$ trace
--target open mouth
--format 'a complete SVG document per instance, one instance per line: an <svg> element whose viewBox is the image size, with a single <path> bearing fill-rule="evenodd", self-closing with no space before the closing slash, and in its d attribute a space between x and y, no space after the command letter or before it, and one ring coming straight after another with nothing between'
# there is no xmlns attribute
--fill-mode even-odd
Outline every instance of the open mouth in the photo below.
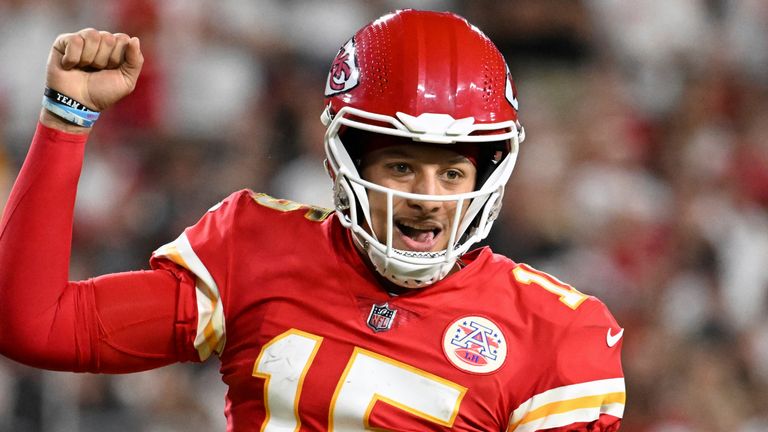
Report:
<svg viewBox="0 0 768 432"><path fill-rule="evenodd" d="M405 249L409 250L422 252L433 251L442 232L441 228L429 223L425 225L407 222L395 222L395 226L400 234L400 238L405 245Z"/></svg>

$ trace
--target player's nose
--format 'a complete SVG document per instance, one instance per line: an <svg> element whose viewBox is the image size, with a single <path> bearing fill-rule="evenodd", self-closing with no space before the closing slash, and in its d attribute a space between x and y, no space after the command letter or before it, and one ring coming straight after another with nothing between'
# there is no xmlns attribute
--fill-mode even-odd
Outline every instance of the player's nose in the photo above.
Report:
<svg viewBox="0 0 768 432"><path fill-rule="evenodd" d="M415 177L411 190L411 193L422 195L432 195L432 196L445 194L442 190L440 182L436 174L428 172L426 173L421 173ZM410 207L417 209L425 213L432 213L437 211L443 205L442 201L423 199L408 199L407 202Z"/></svg>

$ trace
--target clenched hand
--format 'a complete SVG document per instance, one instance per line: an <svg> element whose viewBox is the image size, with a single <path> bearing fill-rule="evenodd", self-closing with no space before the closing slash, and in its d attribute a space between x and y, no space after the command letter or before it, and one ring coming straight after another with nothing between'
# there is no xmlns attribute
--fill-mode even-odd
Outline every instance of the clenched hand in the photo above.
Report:
<svg viewBox="0 0 768 432"><path fill-rule="evenodd" d="M56 38L49 55L46 74L46 85L51 88L84 104L95 111L102 111L108 108L133 91L136 85L144 60L141 52L139 39L122 33L113 33L87 28L74 33L61 34ZM69 130L83 129L75 126L61 127L65 124L44 110L40 120L51 126Z"/></svg>

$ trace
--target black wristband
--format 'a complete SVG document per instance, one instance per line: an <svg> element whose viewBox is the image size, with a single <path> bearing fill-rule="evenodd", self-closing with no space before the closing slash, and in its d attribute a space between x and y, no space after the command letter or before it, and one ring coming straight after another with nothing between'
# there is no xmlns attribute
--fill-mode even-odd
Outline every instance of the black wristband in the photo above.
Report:
<svg viewBox="0 0 768 432"><path fill-rule="evenodd" d="M65 105L77 110L88 112L97 112L87 107L83 104L70 97L60 93L57 91L45 86L44 95L56 103Z"/></svg>

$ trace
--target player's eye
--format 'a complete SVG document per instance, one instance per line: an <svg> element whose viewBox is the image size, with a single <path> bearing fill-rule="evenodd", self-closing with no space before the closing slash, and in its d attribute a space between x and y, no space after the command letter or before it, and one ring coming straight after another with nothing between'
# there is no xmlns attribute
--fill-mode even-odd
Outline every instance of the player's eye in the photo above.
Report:
<svg viewBox="0 0 768 432"><path fill-rule="evenodd" d="M406 174L410 172L411 171L411 167L406 163L402 162L398 162L394 163L388 164L388 169L397 174Z"/></svg>
<svg viewBox="0 0 768 432"><path fill-rule="evenodd" d="M444 172L444 177L448 180L452 181L456 181L460 180L464 177L464 173L461 171L457 169L449 169Z"/></svg>

